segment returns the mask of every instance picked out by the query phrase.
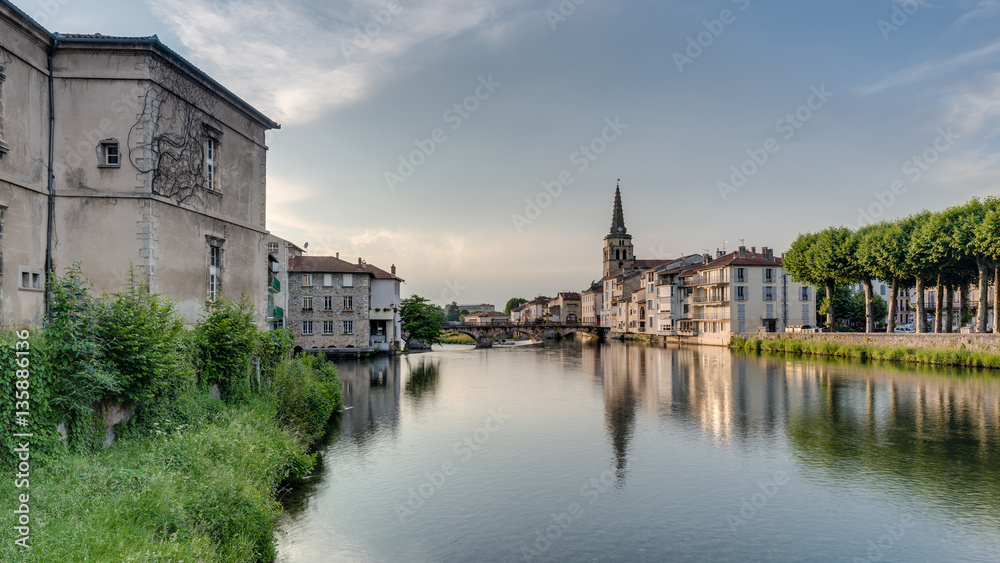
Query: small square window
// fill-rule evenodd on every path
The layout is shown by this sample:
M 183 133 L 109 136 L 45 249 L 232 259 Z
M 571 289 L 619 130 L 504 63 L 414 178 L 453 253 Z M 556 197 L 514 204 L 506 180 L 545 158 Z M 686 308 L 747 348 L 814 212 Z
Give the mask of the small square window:
M 118 141 L 113 139 L 106 141 L 101 141 L 100 154 L 100 168 L 117 168 L 121 166 L 121 153 L 119 152 Z
M 43 273 L 41 269 L 24 267 L 19 267 L 19 283 L 18 288 L 22 290 L 37 291 L 43 291 L 45 284 Z
M 307 274 L 303 274 L 302 281 L 302 285 L 305 286 L 312 286 L 313 284 L 312 274 L 305 273 Z
M 279 243 L 275 242 L 268 242 L 268 253 L 273 254 L 277 253 L 279 250 Z

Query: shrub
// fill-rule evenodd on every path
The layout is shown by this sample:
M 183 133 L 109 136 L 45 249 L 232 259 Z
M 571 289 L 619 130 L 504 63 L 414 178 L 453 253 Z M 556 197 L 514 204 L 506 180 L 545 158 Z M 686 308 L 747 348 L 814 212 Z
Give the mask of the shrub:
M 327 423 L 334 411 L 342 409 L 341 384 L 334 364 L 321 356 L 302 354 L 292 360 L 280 366 L 274 384 L 274 390 L 277 403 L 277 411 L 279 419 L 297 430 L 305 443 L 311 444 L 324 435 Z
M 255 345 L 258 337 L 258 330 L 253 321 L 253 306 L 245 296 L 241 300 L 234 302 L 219 299 L 209 304 L 207 311 L 196 328 L 194 338 L 197 346 L 196 363 L 203 384 L 217 383 L 223 398 L 228 402 L 243 402 L 248 398 L 250 368 Z
M 261 387 L 269 388 L 277 372 L 278 366 L 289 358 L 289 354 L 294 344 L 294 337 L 291 331 L 286 328 L 261 333 L 257 342 L 257 355 L 260 363 Z

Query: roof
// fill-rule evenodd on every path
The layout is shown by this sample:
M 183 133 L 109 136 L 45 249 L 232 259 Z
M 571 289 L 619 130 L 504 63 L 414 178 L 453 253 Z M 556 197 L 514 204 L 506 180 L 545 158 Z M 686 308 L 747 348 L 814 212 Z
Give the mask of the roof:
M 501 312 L 493 311 L 484 311 L 482 312 L 478 312 L 469 314 L 465 316 L 466 318 L 471 317 L 503 317 L 505 318 L 509 316 Z
M 553 301 L 561 299 L 565 301 L 566 300 L 580 300 L 580 294 L 575 292 L 559 292 L 556 297 L 549 301 Z
M 740 257 L 738 252 L 735 251 L 720 258 L 715 259 L 707 264 L 701 264 L 692 266 L 681 271 L 683 275 L 709 269 L 713 269 L 730 266 L 748 266 L 771 267 L 782 267 L 782 258 L 777 258 L 769 259 L 765 258 L 763 254 L 746 252 L 745 257 Z
M 377 279 L 391 279 L 403 282 L 401 278 L 372 265 L 365 263 L 360 264 L 350 263 L 332 256 L 297 256 L 289 259 L 289 272 L 317 273 L 337 273 L 368 274 Z

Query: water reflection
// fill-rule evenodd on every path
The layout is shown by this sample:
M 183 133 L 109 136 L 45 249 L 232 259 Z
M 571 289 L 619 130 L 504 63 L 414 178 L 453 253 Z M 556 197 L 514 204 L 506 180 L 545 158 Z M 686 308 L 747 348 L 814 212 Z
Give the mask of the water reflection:
M 1000 556 L 1000 378 L 991 373 L 736 354 L 721 348 L 560 344 L 505 350 L 448 350 L 413 356 L 339 363 L 346 404 L 352 408 L 332 427 L 321 470 L 298 490 L 289 515 L 296 535 L 281 549 L 289 561 L 364 560 L 516 560 L 520 538 L 578 498 L 579 485 L 601 472 L 610 457 L 617 493 L 601 497 L 542 560 L 852 560 L 875 527 L 903 514 L 915 514 L 922 529 L 891 553 L 898 560 L 998 560 Z M 392 509 L 445 461 L 454 461 L 453 443 L 481 427 L 487 410 L 501 405 L 513 411 L 511 421 L 484 448 L 427 496 L 417 518 L 399 523 Z M 756 492 L 756 479 L 785 470 L 793 482 L 738 536 L 730 530 L 724 515 L 739 508 L 741 497 Z M 322 550 L 338 544 L 336 557 Z M 382 526 L 392 526 L 392 535 L 378 532 Z

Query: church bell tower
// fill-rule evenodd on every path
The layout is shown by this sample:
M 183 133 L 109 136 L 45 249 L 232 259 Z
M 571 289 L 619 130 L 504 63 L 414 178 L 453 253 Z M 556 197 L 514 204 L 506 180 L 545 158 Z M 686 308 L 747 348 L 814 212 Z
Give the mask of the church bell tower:
M 625 225 L 620 190 L 620 179 L 616 189 L 611 228 L 609 234 L 605 236 L 603 270 L 604 277 L 620 274 L 624 271 L 632 268 L 635 259 L 631 235 L 627 234 L 627 229 Z

